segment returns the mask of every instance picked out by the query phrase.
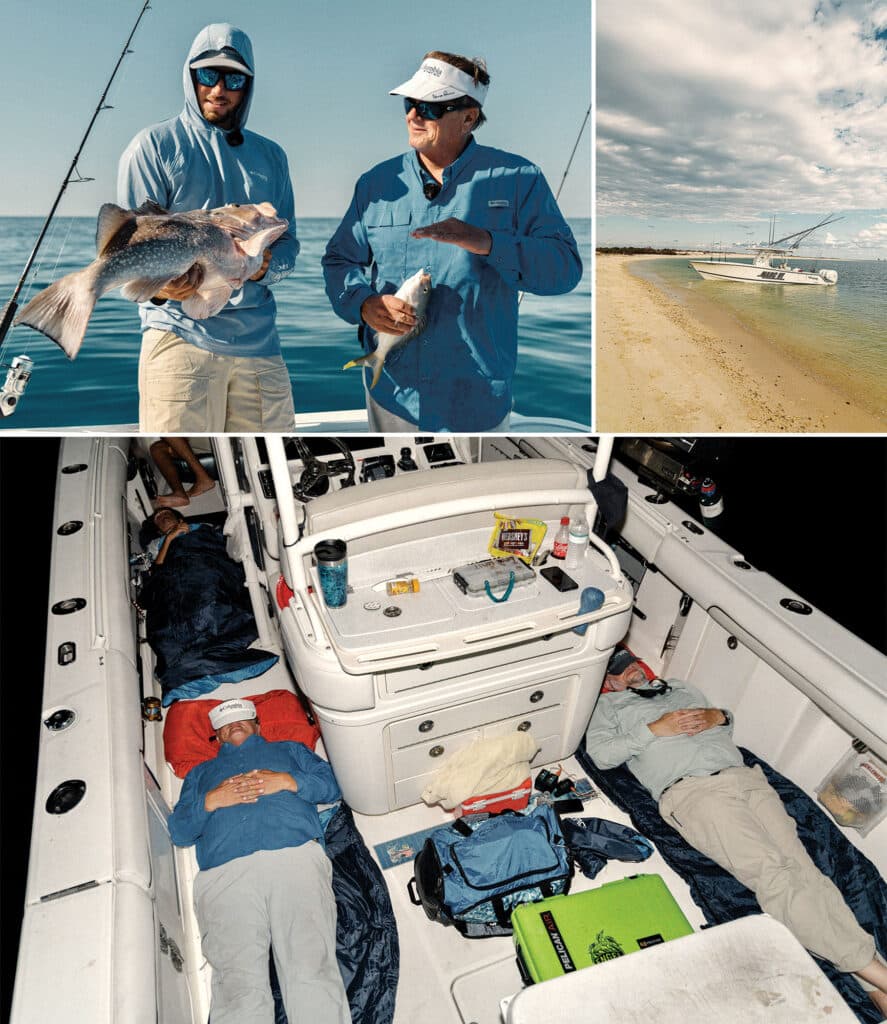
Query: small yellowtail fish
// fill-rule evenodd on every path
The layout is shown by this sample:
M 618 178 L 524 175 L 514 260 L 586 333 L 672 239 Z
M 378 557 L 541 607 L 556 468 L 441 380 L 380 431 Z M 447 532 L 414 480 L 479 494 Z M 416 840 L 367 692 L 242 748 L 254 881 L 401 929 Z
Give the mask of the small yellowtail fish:
M 386 358 L 390 352 L 400 348 L 422 333 L 427 324 L 426 312 L 432 289 L 431 275 L 425 270 L 421 269 L 403 283 L 396 293 L 396 297 L 410 304 L 415 309 L 416 323 L 410 331 L 401 335 L 397 335 L 381 332 L 376 334 L 376 347 L 373 352 L 346 363 L 343 369 L 354 367 L 366 363 L 373 367 L 373 378 L 370 389 L 376 386 L 383 368 Z

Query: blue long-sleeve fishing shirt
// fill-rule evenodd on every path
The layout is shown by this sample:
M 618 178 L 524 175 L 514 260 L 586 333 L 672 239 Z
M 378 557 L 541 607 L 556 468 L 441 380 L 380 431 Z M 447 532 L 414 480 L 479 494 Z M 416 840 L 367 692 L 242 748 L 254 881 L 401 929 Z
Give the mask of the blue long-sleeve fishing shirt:
M 232 203 L 245 204 L 271 202 L 280 217 L 289 220 L 289 228 L 271 247 L 272 259 L 262 280 L 245 282 L 216 317 L 194 321 L 182 312 L 181 304 L 171 300 L 160 306 L 149 303 L 140 304 L 142 331 L 152 328 L 173 332 L 199 348 L 219 354 L 265 358 L 280 354 L 280 341 L 275 325 L 276 304 L 268 286 L 292 273 L 298 251 L 293 193 L 286 154 L 278 144 L 245 128 L 254 86 L 251 80 L 238 109 L 238 126 L 227 132 L 202 118 L 191 76 L 190 62 L 205 52 L 232 46 L 255 71 L 251 43 L 245 33 L 224 24 L 206 26 L 194 40 L 183 69 L 185 107 L 179 116 L 144 129 L 130 143 L 120 159 L 118 171 L 118 204 L 134 210 L 149 198 L 171 212 L 216 208 Z M 232 147 L 225 138 L 236 130 L 242 133 L 243 143 Z
M 195 845 L 198 864 L 202 871 L 261 850 L 272 850 L 301 845 L 312 839 L 323 841 L 323 832 L 316 804 L 332 802 L 342 797 L 331 766 L 299 742 L 269 742 L 255 733 L 238 746 L 223 742 L 216 757 L 196 766 L 187 774 L 178 803 L 168 821 L 171 839 L 178 846 Z M 204 805 L 206 794 L 226 779 L 256 769 L 268 769 L 292 774 L 298 786 L 297 793 L 286 791 L 260 797 L 256 803 L 239 804 L 207 812 Z
M 577 285 L 583 272 L 576 243 L 539 168 L 520 156 L 476 144 L 473 136 L 459 158 L 444 170 L 441 192 L 430 201 L 423 192 L 423 173 L 414 150 L 378 165 L 358 179 L 351 205 L 327 247 L 322 261 L 327 294 L 336 313 L 349 323 L 359 324 L 361 304 L 374 293 L 395 293 L 405 279 L 424 266 L 430 271 L 433 286 L 425 332 L 387 356 L 381 378 L 370 394 L 381 406 L 429 431 L 482 431 L 497 425 L 511 410 L 517 347 L 518 291 L 549 295 L 566 293 Z M 412 230 L 452 217 L 491 232 L 492 247 L 488 256 L 475 255 L 455 245 L 410 237 Z M 374 333 L 364 325 L 362 342 L 367 353 L 375 348 Z

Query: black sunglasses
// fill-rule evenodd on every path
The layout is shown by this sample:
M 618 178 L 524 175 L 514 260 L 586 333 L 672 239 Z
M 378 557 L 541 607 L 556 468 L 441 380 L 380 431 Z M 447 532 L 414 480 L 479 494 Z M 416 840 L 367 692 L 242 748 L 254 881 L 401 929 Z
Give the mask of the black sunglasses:
M 443 117 L 446 113 L 467 108 L 474 105 L 471 101 L 464 98 L 453 102 L 438 102 L 422 101 L 404 96 L 404 104 L 405 114 L 409 113 L 414 107 L 419 117 L 426 120 L 437 120 Z
M 241 91 L 247 83 L 248 76 L 241 72 L 231 72 L 209 67 L 202 67 L 194 70 L 195 77 L 199 84 L 206 87 L 214 87 L 220 79 L 224 77 L 224 86 L 227 91 Z
M 671 686 L 663 680 L 658 680 L 658 682 L 652 683 L 647 687 L 642 689 L 636 688 L 629 688 L 631 693 L 638 697 L 647 699 L 666 694 L 672 690 Z

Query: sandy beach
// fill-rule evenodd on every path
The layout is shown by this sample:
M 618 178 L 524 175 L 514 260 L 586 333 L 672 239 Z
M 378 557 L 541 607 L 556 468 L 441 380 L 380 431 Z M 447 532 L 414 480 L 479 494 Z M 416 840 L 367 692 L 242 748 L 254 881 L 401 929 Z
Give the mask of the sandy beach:
M 711 303 L 684 305 L 630 272 L 629 265 L 634 261 L 657 257 L 598 254 L 596 265 L 596 392 L 595 425 L 598 431 L 620 433 L 793 432 L 882 432 L 887 426 L 883 418 L 858 406 L 850 397 L 816 377 L 814 367 L 806 367 L 780 349 L 777 341 L 748 331 Z

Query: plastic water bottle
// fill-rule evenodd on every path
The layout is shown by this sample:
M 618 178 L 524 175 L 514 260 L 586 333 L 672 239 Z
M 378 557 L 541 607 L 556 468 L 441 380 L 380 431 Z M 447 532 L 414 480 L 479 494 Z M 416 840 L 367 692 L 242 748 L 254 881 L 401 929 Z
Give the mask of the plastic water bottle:
M 565 564 L 567 568 L 577 568 L 582 565 L 588 543 L 588 537 L 589 533 L 587 524 L 582 519 L 570 523 L 568 547 Z
M 565 516 L 560 519 L 560 526 L 553 543 L 551 554 L 553 558 L 561 559 L 565 559 L 567 555 L 569 540 L 569 517 Z

